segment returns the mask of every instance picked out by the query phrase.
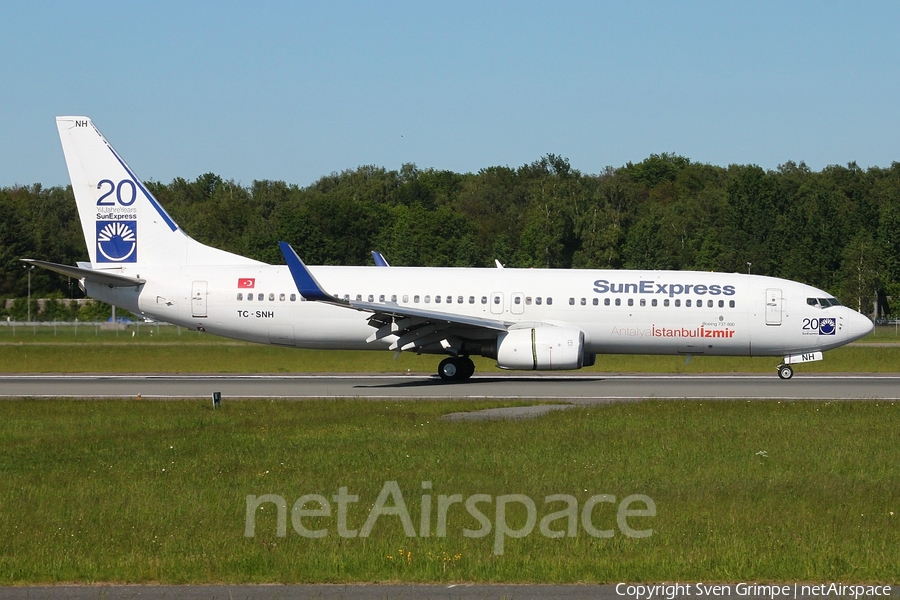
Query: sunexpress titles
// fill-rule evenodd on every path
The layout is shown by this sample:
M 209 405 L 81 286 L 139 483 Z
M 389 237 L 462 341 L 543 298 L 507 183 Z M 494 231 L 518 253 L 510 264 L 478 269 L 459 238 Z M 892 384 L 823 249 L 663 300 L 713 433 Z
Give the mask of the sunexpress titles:
M 649 280 L 627 283 L 612 283 L 604 278 L 594 281 L 593 291 L 600 294 L 606 293 L 623 294 L 645 294 L 664 295 L 671 298 L 676 296 L 689 294 L 719 296 L 717 295 L 734 296 L 736 292 L 734 285 L 704 284 L 659 283 Z

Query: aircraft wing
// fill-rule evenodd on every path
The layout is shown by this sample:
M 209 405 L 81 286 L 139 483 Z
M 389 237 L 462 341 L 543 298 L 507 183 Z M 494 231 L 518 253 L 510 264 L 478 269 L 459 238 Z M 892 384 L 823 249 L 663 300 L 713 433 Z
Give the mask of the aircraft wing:
M 278 243 L 299 292 L 305 299 L 339 306 L 372 314 L 368 318 L 369 324 L 377 329 L 366 341 L 371 342 L 393 335 L 398 338 L 390 347 L 395 350 L 411 350 L 438 343 L 451 345 L 448 339 L 475 330 L 505 331 L 514 323 L 512 322 L 404 306 L 393 303 L 372 303 L 340 299 L 325 291 L 287 241 Z
M 71 266 L 33 259 L 21 259 L 23 262 L 75 278 L 97 283 L 113 287 L 125 287 L 138 286 L 144 284 L 146 280 L 139 278 L 131 277 L 112 272 Z

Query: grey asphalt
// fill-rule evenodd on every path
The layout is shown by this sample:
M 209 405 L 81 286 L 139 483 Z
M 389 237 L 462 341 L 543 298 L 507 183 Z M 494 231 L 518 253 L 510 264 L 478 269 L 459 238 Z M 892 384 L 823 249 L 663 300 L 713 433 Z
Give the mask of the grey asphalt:
M 473 399 L 546 399 L 578 404 L 587 404 L 648 399 L 751 399 L 900 400 L 900 374 L 882 375 L 851 374 L 835 375 L 797 374 L 792 380 L 782 381 L 773 373 L 761 375 L 611 375 L 607 374 L 481 375 L 460 383 L 446 383 L 434 376 L 396 375 L 0 375 L 0 398 L 32 397 L 115 398 L 136 399 L 210 398 L 213 392 L 221 392 L 224 400 L 242 398 L 279 398 L 302 399 L 328 398 Z

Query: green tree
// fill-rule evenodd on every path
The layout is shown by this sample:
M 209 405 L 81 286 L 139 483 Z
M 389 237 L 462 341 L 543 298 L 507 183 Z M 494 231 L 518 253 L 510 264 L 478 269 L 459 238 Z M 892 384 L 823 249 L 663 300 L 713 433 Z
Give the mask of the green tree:
M 872 314 L 875 300 L 878 295 L 878 290 L 881 283 L 880 276 L 880 271 L 884 261 L 880 251 L 869 231 L 861 231 L 852 238 L 843 251 L 843 258 L 839 274 L 840 280 L 840 301 L 860 312 Z

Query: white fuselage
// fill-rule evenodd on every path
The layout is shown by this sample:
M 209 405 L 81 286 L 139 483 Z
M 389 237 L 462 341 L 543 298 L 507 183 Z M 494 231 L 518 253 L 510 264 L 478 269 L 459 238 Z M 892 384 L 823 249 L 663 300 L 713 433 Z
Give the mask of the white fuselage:
M 489 318 L 514 323 L 547 323 L 573 326 L 584 332 L 584 351 L 595 354 L 611 353 L 772 356 L 821 351 L 840 346 L 871 332 L 872 324 L 865 316 L 843 306 L 823 306 L 816 302 L 831 295 L 805 284 L 762 276 L 699 272 L 595 270 L 363 267 L 319 267 L 309 269 L 325 290 L 339 298 L 425 309 L 435 312 Z M 255 265 L 125 269 L 121 272 L 147 280 L 138 287 L 114 288 L 86 282 L 88 295 L 148 317 L 231 338 L 305 348 L 342 349 L 384 349 L 396 339 L 392 336 L 367 343 L 374 329 L 366 322 L 369 313 L 302 299 L 287 266 Z M 497 335 L 488 331 L 472 331 L 475 337 Z

